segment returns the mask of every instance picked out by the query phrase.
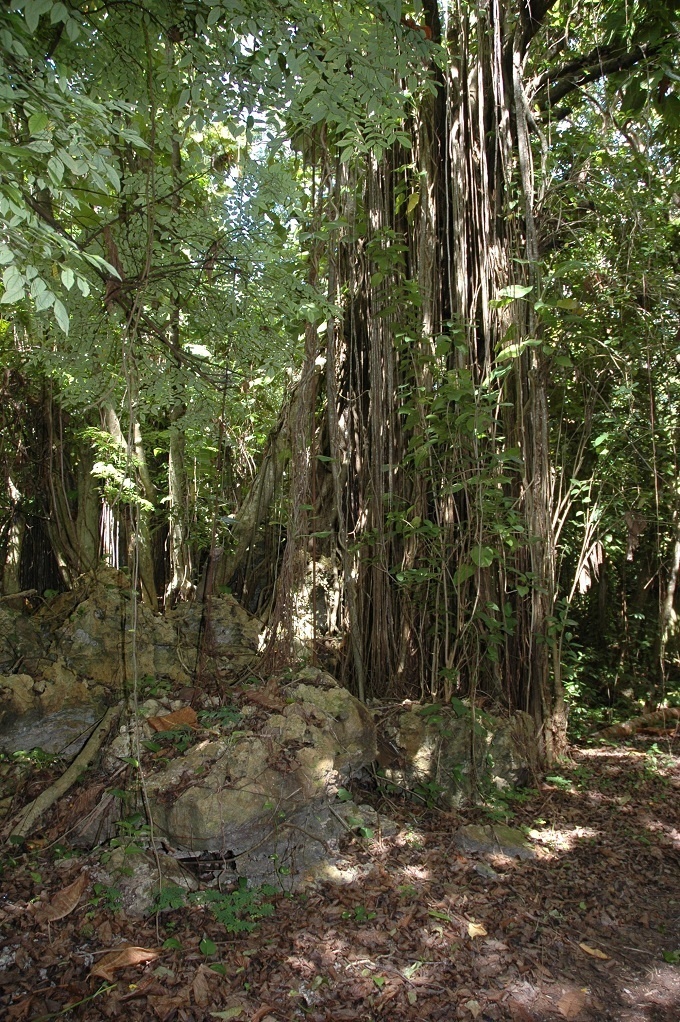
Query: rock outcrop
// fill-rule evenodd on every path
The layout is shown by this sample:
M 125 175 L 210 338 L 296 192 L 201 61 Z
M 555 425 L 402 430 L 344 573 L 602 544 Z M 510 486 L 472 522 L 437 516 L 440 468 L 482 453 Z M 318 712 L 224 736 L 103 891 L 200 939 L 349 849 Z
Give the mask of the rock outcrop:
M 536 738 L 532 717 L 520 711 L 508 718 L 497 718 L 478 710 L 473 717 L 470 708 L 461 703 L 458 714 L 452 707 L 407 704 L 380 712 L 378 727 L 381 734 L 381 763 L 386 779 L 398 787 L 414 793 L 425 801 L 455 807 L 465 799 L 490 790 L 529 785 L 537 773 Z

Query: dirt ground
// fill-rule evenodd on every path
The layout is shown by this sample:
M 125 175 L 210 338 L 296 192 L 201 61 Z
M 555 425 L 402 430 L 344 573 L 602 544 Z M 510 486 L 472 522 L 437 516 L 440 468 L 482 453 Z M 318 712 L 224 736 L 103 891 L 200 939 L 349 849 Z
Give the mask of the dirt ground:
M 37 840 L 27 852 L 4 845 L 0 913 L 0 1016 L 5 1020 L 114 1019 L 185 1022 L 220 1019 L 254 1022 L 372 1020 L 406 1021 L 467 1019 L 545 1022 L 561 1019 L 630 1022 L 678 1022 L 680 1018 L 680 733 L 642 735 L 625 744 L 574 748 L 570 765 L 561 767 L 536 790 L 491 806 L 450 814 L 370 788 L 353 793 L 399 823 L 398 833 L 390 838 L 375 834 L 351 840 L 344 852 L 352 867 L 347 882 L 319 885 L 295 896 L 274 895 L 274 915 L 261 920 L 254 932 L 230 936 L 205 907 L 182 907 L 142 921 L 126 919 L 105 894 L 87 887 L 74 910 L 57 921 L 41 923 L 35 900 L 54 897 L 82 874 L 84 859 L 67 855 L 62 845 Z M 460 854 L 452 838 L 461 823 L 496 821 L 526 828 L 537 851 L 532 860 Z M 133 951 L 116 962 L 106 955 L 124 945 L 146 948 L 148 961 L 127 965 Z

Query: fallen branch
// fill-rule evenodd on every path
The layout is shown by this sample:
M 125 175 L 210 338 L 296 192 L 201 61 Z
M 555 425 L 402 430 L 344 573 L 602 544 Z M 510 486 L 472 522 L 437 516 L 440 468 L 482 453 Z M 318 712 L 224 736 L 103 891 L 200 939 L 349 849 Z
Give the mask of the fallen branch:
M 648 713 L 618 724 L 612 725 L 594 733 L 593 738 L 615 739 L 628 737 L 647 727 L 671 727 L 672 723 L 680 720 L 680 707 L 671 707 Z
M 123 703 L 121 702 L 108 709 L 82 750 L 60 777 L 34 800 L 22 809 L 18 815 L 18 820 L 7 836 L 9 840 L 23 839 L 28 836 L 41 816 L 70 789 L 95 758 L 108 734 L 120 715 Z
M 7 594 L 0 596 L 0 601 L 6 601 L 15 600 L 21 598 L 26 598 L 30 596 L 37 595 L 38 590 L 34 589 L 28 589 L 20 592 Z

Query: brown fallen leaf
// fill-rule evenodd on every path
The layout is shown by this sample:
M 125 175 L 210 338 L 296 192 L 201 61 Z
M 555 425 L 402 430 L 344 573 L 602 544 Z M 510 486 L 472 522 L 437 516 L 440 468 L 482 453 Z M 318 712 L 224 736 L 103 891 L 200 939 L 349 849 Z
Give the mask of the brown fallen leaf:
M 285 700 L 280 696 L 276 690 L 270 689 L 248 690 L 245 694 L 248 701 L 265 709 L 280 712 L 286 705 Z
M 172 730 L 182 726 L 187 726 L 193 729 L 199 729 L 198 720 L 196 712 L 192 707 L 188 706 L 172 712 L 169 714 L 148 718 L 147 722 L 156 732 L 160 732 Z
M 160 950 L 148 949 L 135 946 L 126 946 L 105 954 L 89 973 L 90 977 L 100 977 L 110 982 L 115 982 L 114 972 L 120 969 L 154 960 L 161 954 Z
M 210 1003 L 211 997 L 211 989 L 210 982 L 216 980 L 217 974 L 210 970 L 208 966 L 201 964 L 197 969 L 192 984 L 192 993 L 195 1004 L 200 1007 L 205 1007 Z
M 468 935 L 472 938 L 486 936 L 487 932 L 484 926 L 480 924 L 473 922 L 468 922 Z
M 275 1010 L 273 1005 L 264 1003 L 254 1014 L 251 1019 L 251 1022 L 263 1022 L 264 1018 L 272 1011 Z
M 584 991 L 578 990 L 572 990 L 564 994 L 557 1004 L 558 1011 L 566 1018 L 570 1020 L 576 1018 L 583 1010 L 587 1002 L 587 995 Z
M 188 1006 L 189 1002 L 188 993 L 185 996 L 181 995 L 165 995 L 159 996 L 151 995 L 147 997 L 147 1003 L 152 1009 L 161 1022 L 166 1022 L 172 1016 L 176 1014 L 176 1009 Z
M 40 922 L 54 922 L 66 917 L 76 908 L 89 882 L 89 876 L 84 870 L 75 881 L 65 888 L 55 894 L 50 901 L 36 908 L 34 917 Z
M 594 948 L 584 943 L 579 943 L 579 947 L 587 954 L 595 958 L 602 960 L 610 960 L 610 956 L 605 953 L 598 948 Z

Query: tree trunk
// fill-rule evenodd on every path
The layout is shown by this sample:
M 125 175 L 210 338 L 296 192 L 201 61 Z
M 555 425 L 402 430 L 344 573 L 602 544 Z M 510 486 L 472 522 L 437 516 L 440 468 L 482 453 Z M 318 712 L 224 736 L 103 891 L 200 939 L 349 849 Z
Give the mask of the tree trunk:
M 11 504 L 11 517 L 8 525 L 2 579 L 2 595 L 12 595 L 21 592 L 20 575 L 22 546 L 26 527 L 26 520 L 21 510 L 21 495 L 10 477 L 7 477 L 7 489 Z

